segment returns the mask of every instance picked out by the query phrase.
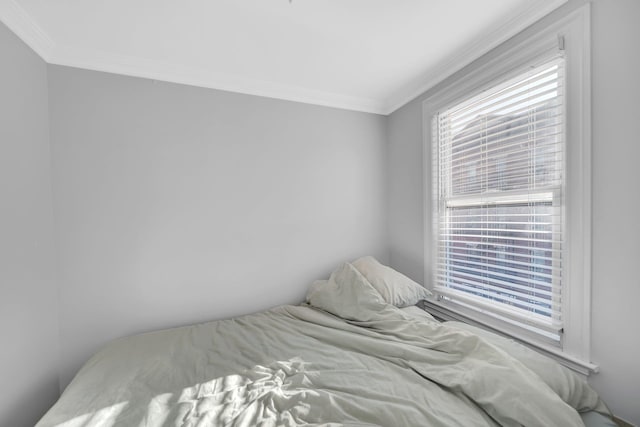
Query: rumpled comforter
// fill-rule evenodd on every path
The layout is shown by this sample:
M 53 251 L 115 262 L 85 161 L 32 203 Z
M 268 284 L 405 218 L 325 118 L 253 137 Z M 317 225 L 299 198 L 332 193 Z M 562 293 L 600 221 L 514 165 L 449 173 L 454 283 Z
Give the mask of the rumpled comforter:
M 385 302 L 380 295 L 351 264 L 345 263 L 334 272 L 327 283 L 312 290 L 306 305 L 278 307 L 267 311 L 236 318 L 133 336 L 113 342 L 89 360 L 37 427 L 62 426 L 292 426 L 296 425 L 355 426 L 583 426 L 576 409 L 586 410 L 604 407 L 596 394 L 584 381 L 570 381 L 559 389 L 499 347 L 471 332 L 452 326 L 414 317 Z

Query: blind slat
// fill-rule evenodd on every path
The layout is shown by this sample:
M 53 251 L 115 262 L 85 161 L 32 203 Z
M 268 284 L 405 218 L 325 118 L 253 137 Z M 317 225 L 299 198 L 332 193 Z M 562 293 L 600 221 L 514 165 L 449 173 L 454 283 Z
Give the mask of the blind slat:
M 540 104 L 544 105 L 544 101 L 558 98 L 558 92 L 562 89 L 559 85 L 551 83 L 547 85 L 536 88 L 526 97 L 518 95 L 509 99 L 502 99 L 495 103 L 487 106 L 483 113 L 485 120 L 489 120 L 488 114 L 495 115 L 505 115 L 505 109 L 511 114 L 518 110 L 522 111 L 522 105 L 525 104 L 531 105 Z M 459 131 L 466 128 L 466 122 L 473 121 L 477 116 L 477 112 L 470 112 L 463 118 L 458 118 L 451 116 L 442 119 L 456 123 L 451 128 L 452 131 Z M 531 114 L 535 114 L 535 109 L 529 109 Z
M 491 143 L 504 145 L 508 147 L 507 143 L 514 141 L 522 142 L 524 134 L 528 133 L 530 127 L 533 122 L 527 121 L 514 128 L 509 128 L 502 124 L 494 129 L 487 129 L 483 127 L 477 132 L 463 136 L 455 135 L 458 139 L 455 143 L 455 147 L 452 146 L 449 150 L 454 155 L 460 154 L 473 149 L 484 149 Z M 552 117 L 543 121 L 539 121 L 536 130 L 539 137 L 550 137 L 555 135 L 545 131 L 562 127 L 563 122 L 556 117 Z M 449 135 L 441 135 L 442 138 L 449 138 Z M 492 140 L 487 140 L 487 135 L 491 136 Z
M 491 282 L 499 285 L 508 286 L 525 291 L 528 290 L 533 293 L 541 293 L 545 295 L 552 296 L 554 292 L 544 289 L 536 288 L 536 286 L 546 287 L 552 289 L 552 283 L 538 280 L 528 279 L 514 274 L 504 273 L 489 270 L 489 268 L 496 270 L 506 271 L 505 269 L 501 269 L 499 265 L 489 265 L 481 269 L 464 266 L 464 262 L 460 260 L 450 260 L 446 265 L 447 269 L 442 272 L 448 275 L 472 278 L 485 279 L 491 275 Z M 528 273 L 528 271 L 521 271 L 522 275 Z M 502 280 L 498 278 L 508 279 Z
M 560 314 L 560 311 L 555 311 L 551 309 L 551 300 L 521 293 L 514 290 L 509 290 L 496 286 L 471 280 L 464 280 L 454 276 L 453 280 L 450 286 L 451 288 L 465 291 L 474 294 L 480 294 L 509 303 L 512 305 L 529 308 L 537 312 L 551 315 L 556 314 Z M 541 303 L 536 305 L 535 301 Z M 451 280 L 451 276 L 447 279 Z
M 551 66 L 537 74 L 529 75 L 506 87 L 492 92 L 483 94 L 483 95 L 449 108 L 447 111 L 450 114 L 459 114 L 459 112 L 473 109 L 475 106 L 484 105 L 485 102 L 495 97 L 496 98 L 506 93 L 517 91 L 522 87 L 527 85 L 532 80 L 539 78 L 543 79 L 548 75 L 553 74 L 557 71 L 562 74 L 562 69 Z
M 529 309 L 528 311 L 539 314 L 545 315 L 550 317 L 562 315 L 560 311 L 556 311 L 544 306 L 531 303 L 521 300 L 509 295 L 504 295 L 497 292 L 494 292 L 485 287 L 481 288 L 466 285 L 463 283 L 458 283 L 454 282 L 449 288 L 455 290 L 459 290 L 472 295 L 483 295 L 485 298 L 501 302 L 508 305 L 522 309 Z
M 489 263 L 485 262 L 474 261 L 464 258 L 457 258 L 454 256 L 449 259 L 452 264 L 461 265 L 463 269 L 467 265 L 482 267 L 477 270 L 487 269 L 491 272 L 495 270 L 500 270 L 512 272 L 516 274 L 523 274 L 532 277 L 538 277 L 543 280 L 534 280 L 535 282 L 548 284 L 548 282 L 544 282 L 544 280 L 552 279 L 559 279 L 559 276 L 554 276 L 550 273 L 543 273 L 545 272 L 531 270 L 530 264 L 523 263 L 514 267 L 510 267 L 506 264 L 511 264 L 500 258 L 493 258 L 487 257 L 482 261 L 489 261 Z M 510 278 L 514 275 L 500 274 L 504 277 Z M 549 268 L 544 271 L 551 271 Z
M 503 245 L 490 245 L 493 247 L 499 246 L 503 250 L 499 251 L 494 249 L 477 249 L 472 247 L 466 248 L 452 245 L 456 243 L 466 243 L 464 242 L 446 241 L 440 243 L 438 247 L 439 251 L 443 251 L 460 254 L 463 250 L 467 256 L 473 256 L 473 253 L 492 254 L 503 255 L 521 259 L 524 258 L 530 260 L 530 264 L 539 261 L 548 261 L 552 263 L 560 259 L 561 249 L 535 248 L 523 246 L 511 245 L 501 244 Z M 551 254 L 553 256 L 536 255 L 533 251 L 538 251 Z M 444 256 L 448 257 L 450 255 L 446 254 Z M 531 251 L 528 253 L 525 251 L 527 250 Z
M 486 262 L 494 262 L 499 261 L 505 268 L 509 268 L 508 265 L 526 266 L 529 267 L 532 265 L 528 262 L 524 262 L 513 259 L 504 259 L 488 256 L 485 255 L 492 255 L 488 253 L 483 255 L 458 252 L 457 254 L 465 256 L 467 262 L 473 262 L 469 260 L 477 259 L 483 261 L 482 265 L 486 265 Z M 552 265 L 536 264 L 537 269 L 548 271 L 548 273 L 536 272 L 535 274 L 551 278 L 557 277 L 552 275 Z M 545 262 L 551 260 L 551 258 L 538 257 L 538 260 Z M 439 258 L 439 262 L 443 263 L 446 262 L 446 258 Z M 502 254 L 503 252 L 494 251 L 494 254 Z M 455 250 L 451 251 L 454 257 L 456 254 Z

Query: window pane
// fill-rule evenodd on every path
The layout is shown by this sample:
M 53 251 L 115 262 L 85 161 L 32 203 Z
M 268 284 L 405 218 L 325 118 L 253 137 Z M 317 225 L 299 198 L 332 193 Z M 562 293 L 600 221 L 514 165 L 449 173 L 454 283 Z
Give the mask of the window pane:
M 451 288 L 551 318 L 553 309 L 554 253 L 554 238 L 560 238 L 553 231 L 554 210 L 551 202 L 539 202 L 531 205 L 525 204 L 452 208 L 448 210 L 446 225 L 441 236 L 442 248 L 446 259 L 442 273 Z
M 519 80 L 473 103 L 471 108 L 451 109 L 439 115 L 439 132 L 442 143 L 440 152 L 441 166 L 448 169 L 445 191 L 450 196 L 491 192 L 541 188 L 560 184 L 563 161 L 562 145 L 563 123 L 562 89 L 560 84 L 561 68 L 555 62 L 536 74 L 544 76 L 545 95 L 541 97 L 531 78 L 525 78 L 526 86 Z

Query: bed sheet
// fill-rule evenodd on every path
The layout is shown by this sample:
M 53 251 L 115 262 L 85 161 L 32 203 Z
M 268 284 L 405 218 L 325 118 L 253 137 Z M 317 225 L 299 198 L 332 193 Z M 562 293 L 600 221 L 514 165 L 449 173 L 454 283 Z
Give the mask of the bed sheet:
M 88 361 L 37 427 L 114 426 L 291 426 L 295 425 L 408 426 L 517 426 L 582 426 L 583 422 L 577 411 L 538 376 L 519 361 L 475 334 L 410 314 L 384 302 L 367 281 L 350 264 L 344 263 L 331 277 L 327 284 L 312 294 L 308 304 L 281 307 L 237 318 L 144 334 L 117 340 L 107 346 Z M 586 384 L 571 384 L 572 399 L 585 409 L 598 407 L 600 399 Z

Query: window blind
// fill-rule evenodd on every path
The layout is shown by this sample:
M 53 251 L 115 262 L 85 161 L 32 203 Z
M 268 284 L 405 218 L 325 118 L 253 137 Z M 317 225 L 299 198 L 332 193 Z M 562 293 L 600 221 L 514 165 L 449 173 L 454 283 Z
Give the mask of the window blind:
M 441 296 L 516 324 L 528 326 L 560 341 L 562 324 L 562 268 L 564 207 L 563 196 L 565 170 L 564 123 L 564 58 L 555 57 L 527 70 L 519 75 L 439 113 L 434 117 L 435 153 L 437 161 L 437 239 L 435 251 L 434 290 Z

